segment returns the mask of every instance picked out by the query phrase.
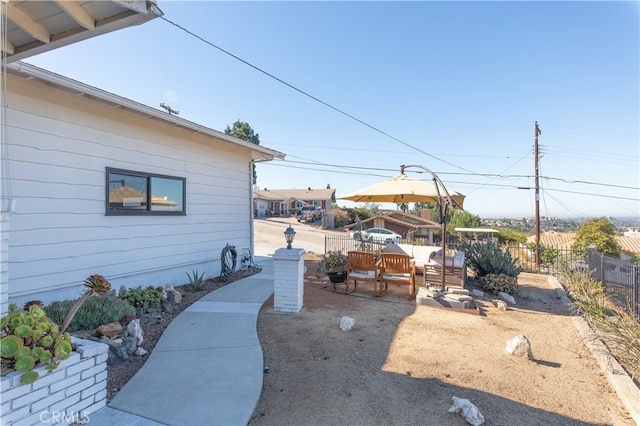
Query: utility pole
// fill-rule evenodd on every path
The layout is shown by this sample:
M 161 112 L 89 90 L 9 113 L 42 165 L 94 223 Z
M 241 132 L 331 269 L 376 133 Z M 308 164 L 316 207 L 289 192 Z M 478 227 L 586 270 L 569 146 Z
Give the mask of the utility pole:
M 540 223 L 539 200 L 539 160 L 538 137 L 541 133 L 536 120 L 534 128 L 534 154 L 535 176 L 535 242 L 536 246 L 535 251 L 535 263 L 537 273 L 540 269 Z

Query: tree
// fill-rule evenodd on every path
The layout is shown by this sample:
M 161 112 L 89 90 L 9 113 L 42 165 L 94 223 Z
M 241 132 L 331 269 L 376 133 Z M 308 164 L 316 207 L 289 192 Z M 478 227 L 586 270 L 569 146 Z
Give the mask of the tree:
M 480 217 L 478 216 L 462 210 L 453 210 L 453 214 L 447 223 L 447 231 L 451 233 L 455 232 L 455 228 L 478 228 L 481 224 Z
M 255 133 L 254 131 L 248 123 L 238 120 L 233 123 L 232 127 L 227 126 L 224 131 L 225 134 L 230 135 L 242 140 L 258 145 L 260 145 L 259 134 Z M 257 174 L 255 164 L 253 164 L 253 185 L 257 184 Z
M 527 239 L 527 235 L 525 234 L 509 228 L 500 228 L 498 233 L 496 236 L 497 240 L 502 244 L 516 243 L 521 244 L 526 243 Z
M 619 257 L 621 250 L 615 239 L 615 230 L 613 224 L 606 218 L 591 219 L 584 223 L 578 230 L 576 234 L 576 239 L 573 245 L 574 251 L 586 251 L 590 245 L 595 245 L 596 249 L 604 254 Z

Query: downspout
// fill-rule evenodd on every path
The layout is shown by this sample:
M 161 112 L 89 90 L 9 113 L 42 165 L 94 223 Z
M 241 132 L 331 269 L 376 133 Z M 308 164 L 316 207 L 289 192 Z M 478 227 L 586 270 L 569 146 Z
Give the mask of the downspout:
M 7 97 L 7 57 L 5 54 L 2 59 L 0 79 L 0 179 L 1 183 L 0 190 L 0 316 L 5 316 L 8 312 L 9 288 L 9 264 L 8 260 L 9 254 L 10 222 L 10 217 L 14 210 L 15 206 L 11 185 L 11 177 L 9 171 L 9 146 L 7 124 L 8 115 L 7 110 L 8 106 Z M 4 0 L 1 5 L 2 11 L 0 26 L 0 34 L 3 40 L 7 40 L 7 14 L 5 9 L 6 7 Z
M 250 236 L 249 247 L 252 255 L 255 256 L 255 247 L 254 238 L 255 240 L 254 231 L 254 207 L 253 184 L 253 171 L 255 160 L 252 159 L 249 164 L 249 181 L 248 179 L 249 185 L 250 202 L 249 205 L 250 214 L 249 216 L 250 220 L 249 224 L 250 224 L 249 228 Z

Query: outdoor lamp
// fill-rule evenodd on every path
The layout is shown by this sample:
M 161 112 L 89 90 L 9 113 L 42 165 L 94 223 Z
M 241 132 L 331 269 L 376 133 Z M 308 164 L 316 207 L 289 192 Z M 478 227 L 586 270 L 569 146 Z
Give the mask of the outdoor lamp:
M 287 244 L 287 249 L 291 249 L 292 248 L 292 244 L 296 233 L 290 224 L 289 226 L 284 232 L 285 237 Z

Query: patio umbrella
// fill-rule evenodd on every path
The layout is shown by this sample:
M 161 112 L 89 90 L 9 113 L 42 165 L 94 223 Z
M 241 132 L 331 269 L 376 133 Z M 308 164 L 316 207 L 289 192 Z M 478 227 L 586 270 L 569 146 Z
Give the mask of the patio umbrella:
M 401 174 L 345 196 L 337 198 L 358 202 L 389 202 L 393 203 L 426 202 L 437 203 L 440 208 L 440 220 L 442 228 L 442 259 L 441 286 L 444 291 L 445 285 L 446 221 L 446 212 L 449 207 L 463 209 L 464 195 L 454 191 L 449 192 L 436 174 L 428 168 L 418 165 L 401 165 Z M 429 173 L 432 178 L 430 182 L 404 175 L 405 168 L 418 167 Z
M 447 191 L 443 190 L 444 186 L 440 187 L 433 182 L 430 182 L 408 176 L 403 173 L 355 192 L 338 198 L 358 202 L 386 202 L 399 204 L 413 202 L 429 202 L 439 204 L 441 200 L 447 201 Z M 451 199 L 452 207 L 463 209 L 464 195 L 457 192 L 448 192 Z

